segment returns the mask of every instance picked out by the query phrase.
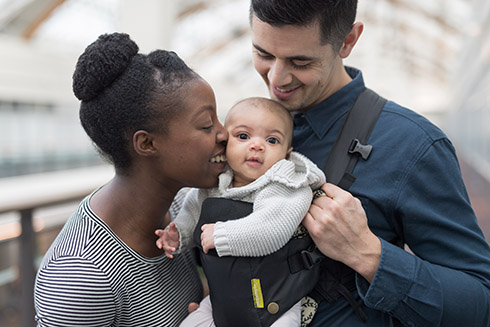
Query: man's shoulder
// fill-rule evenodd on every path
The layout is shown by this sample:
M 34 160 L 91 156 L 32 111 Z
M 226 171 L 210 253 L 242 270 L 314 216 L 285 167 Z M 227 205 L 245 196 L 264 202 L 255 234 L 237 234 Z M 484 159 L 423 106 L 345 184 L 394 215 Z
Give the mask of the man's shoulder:
M 413 110 L 402 106 L 392 101 L 387 101 L 378 121 L 379 128 L 382 129 L 381 133 L 389 134 L 393 137 L 399 136 L 405 139 L 411 139 L 420 141 L 425 140 L 432 142 L 441 139 L 448 138 L 443 131 L 427 117 Z

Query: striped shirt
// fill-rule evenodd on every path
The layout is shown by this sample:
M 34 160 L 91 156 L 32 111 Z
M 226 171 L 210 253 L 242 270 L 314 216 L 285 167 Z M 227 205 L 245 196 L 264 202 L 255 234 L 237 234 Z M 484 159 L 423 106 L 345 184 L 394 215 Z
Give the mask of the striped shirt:
M 123 243 L 101 219 L 95 215 L 89 206 L 90 195 L 81 202 L 78 209 L 67 222 L 45 256 L 37 274 L 35 289 L 35 297 L 36 319 L 38 326 L 145 326 L 177 326 L 187 315 L 187 307 L 190 302 L 199 302 L 202 297 L 202 286 L 196 270 L 193 254 L 187 252 L 170 259 L 164 255 L 154 258 L 148 258 L 139 254 Z

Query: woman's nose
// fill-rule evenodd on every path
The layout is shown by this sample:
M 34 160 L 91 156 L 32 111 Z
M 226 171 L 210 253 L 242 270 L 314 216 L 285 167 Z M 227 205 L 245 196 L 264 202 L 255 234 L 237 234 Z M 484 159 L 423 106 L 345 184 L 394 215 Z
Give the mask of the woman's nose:
M 222 124 L 218 122 L 216 138 L 216 143 L 221 143 L 226 144 L 226 143 L 228 139 L 228 133 L 226 129 L 224 128 Z

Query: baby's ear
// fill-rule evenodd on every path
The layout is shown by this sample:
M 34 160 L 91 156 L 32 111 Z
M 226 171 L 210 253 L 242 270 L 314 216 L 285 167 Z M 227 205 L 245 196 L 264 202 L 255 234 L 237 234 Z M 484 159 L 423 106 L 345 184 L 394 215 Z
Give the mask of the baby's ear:
M 291 153 L 293 149 L 293 147 L 290 147 L 287 152 L 286 155 L 286 159 L 289 159 Z

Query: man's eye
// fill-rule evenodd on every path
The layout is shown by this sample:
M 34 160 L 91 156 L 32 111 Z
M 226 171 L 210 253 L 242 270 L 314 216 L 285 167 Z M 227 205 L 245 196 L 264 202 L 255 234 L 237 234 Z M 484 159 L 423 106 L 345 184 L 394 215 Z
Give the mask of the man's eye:
M 268 59 L 272 58 L 272 56 L 266 53 L 261 53 L 263 52 L 256 51 L 257 56 L 261 58 L 262 59 Z
M 292 66 L 296 69 L 304 69 L 308 68 L 309 64 L 310 63 L 306 63 L 302 62 L 298 63 L 292 62 Z
M 237 139 L 238 138 L 242 140 L 245 140 L 249 138 L 247 134 L 243 133 L 241 133 L 237 135 Z
M 274 137 L 271 137 L 267 139 L 267 143 L 268 142 L 272 144 L 278 144 L 279 142 L 279 140 L 278 139 Z

